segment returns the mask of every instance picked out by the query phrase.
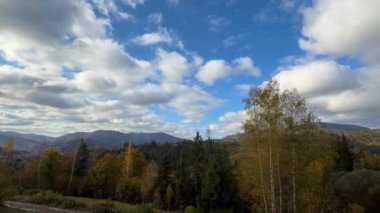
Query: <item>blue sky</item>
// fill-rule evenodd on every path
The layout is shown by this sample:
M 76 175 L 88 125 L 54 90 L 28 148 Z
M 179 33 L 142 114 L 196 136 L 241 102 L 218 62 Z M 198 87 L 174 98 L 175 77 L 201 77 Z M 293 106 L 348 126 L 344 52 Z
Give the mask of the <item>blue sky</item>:
M 380 123 L 380 98 L 376 92 L 379 88 L 380 71 L 378 62 L 380 58 L 379 16 L 375 8 L 379 8 L 379 0 L 337 0 L 332 3 L 327 0 L 254 0 L 215 0 L 211 1 L 161 0 L 70 0 L 66 1 L 52 0 L 15 0 L 0 2 L 0 123 L 3 130 L 8 130 L 56 135 L 77 131 L 93 131 L 99 129 L 109 129 L 127 132 L 152 132 L 161 131 L 183 137 L 191 137 L 197 130 L 203 132 L 210 128 L 214 137 L 220 137 L 240 131 L 246 116 L 242 99 L 247 96 L 247 89 L 253 85 L 261 85 L 271 78 L 278 79 L 281 89 L 296 88 L 307 100 L 311 109 L 317 113 L 323 121 L 357 124 L 377 128 Z

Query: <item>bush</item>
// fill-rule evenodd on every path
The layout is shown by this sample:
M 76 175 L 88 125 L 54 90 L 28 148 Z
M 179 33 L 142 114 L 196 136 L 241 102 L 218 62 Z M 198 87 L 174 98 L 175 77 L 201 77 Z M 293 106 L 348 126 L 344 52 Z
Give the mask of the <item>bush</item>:
M 40 204 L 45 204 L 54 206 L 66 209 L 82 209 L 87 208 L 85 204 L 66 197 L 62 195 L 49 191 L 40 191 L 35 194 L 31 195 L 28 200 L 30 202 Z
M 155 212 L 153 210 L 152 204 L 138 204 L 134 206 L 126 206 L 122 207 L 117 210 L 118 213 L 151 213 Z
M 110 202 L 104 202 L 106 203 L 101 203 L 93 205 L 91 208 L 91 212 L 98 213 L 115 213 L 116 211 L 116 209 L 114 205 Z
M 199 212 L 195 207 L 190 205 L 191 206 L 187 206 L 184 211 L 184 213 L 199 213 Z

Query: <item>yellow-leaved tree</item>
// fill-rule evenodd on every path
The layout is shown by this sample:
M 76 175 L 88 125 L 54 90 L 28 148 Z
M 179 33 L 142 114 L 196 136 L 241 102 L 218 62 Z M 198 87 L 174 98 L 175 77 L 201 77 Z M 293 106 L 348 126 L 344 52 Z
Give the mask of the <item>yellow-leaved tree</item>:
M 324 176 L 332 167 L 332 149 L 330 144 L 323 140 L 323 135 L 316 125 L 318 121 L 315 115 L 308 110 L 305 99 L 301 98 L 295 90 L 280 91 L 278 81 L 271 80 L 263 86 L 252 88 L 246 101 L 246 110 L 248 118 L 244 126 L 245 133 L 242 137 L 242 147 L 237 156 L 238 167 L 237 172 L 242 197 L 251 204 L 251 208 L 260 212 L 321 212 L 324 204 L 324 189 L 323 184 Z

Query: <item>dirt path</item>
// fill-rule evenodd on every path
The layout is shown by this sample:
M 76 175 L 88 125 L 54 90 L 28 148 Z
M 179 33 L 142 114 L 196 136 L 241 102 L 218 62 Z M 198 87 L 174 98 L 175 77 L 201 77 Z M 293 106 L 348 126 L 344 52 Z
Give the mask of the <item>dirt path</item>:
M 49 206 L 33 204 L 29 203 L 12 201 L 4 201 L 4 205 L 10 208 L 20 209 L 32 212 L 45 213 L 83 213 L 83 212 L 71 210 L 62 209 L 53 207 L 49 207 Z

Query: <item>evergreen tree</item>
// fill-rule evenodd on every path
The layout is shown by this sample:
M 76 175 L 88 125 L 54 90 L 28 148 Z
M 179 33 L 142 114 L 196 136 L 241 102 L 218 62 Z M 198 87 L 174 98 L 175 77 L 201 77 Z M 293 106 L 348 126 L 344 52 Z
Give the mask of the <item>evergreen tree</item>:
M 83 177 L 87 175 L 88 168 L 89 164 L 90 154 L 87 146 L 83 139 L 82 138 L 79 146 L 77 150 L 74 167 L 74 175 L 78 177 Z
M 203 212 L 234 212 L 234 206 L 236 203 L 237 188 L 236 181 L 233 171 L 232 164 L 225 149 L 218 149 L 215 153 L 206 169 L 205 174 L 202 179 L 202 184 L 201 193 L 197 200 L 197 204 L 198 208 Z
M 341 136 L 337 138 L 336 147 L 336 151 L 337 155 L 335 159 L 335 164 L 336 170 L 340 171 L 344 171 L 348 172 L 353 170 L 354 158 L 354 156 L 351 150 L 352 148 L 347 138 L 343 133 Z
M 176 194 L 175 192 L 176 199 L 175 197 L 177 208 L 181 209 L 182 210 L 191 202 L 191 198 L 189 198 L 189 193 L 191 190 L 191 185 L 189 185 L 188 171 L 188 167 L 187 163 L 184 158 L 184 153 L 182 149 L 182 151 L 179 160 L 177 161 L 177 165 L 175 175 L 175 186 Z
M 194 138 L 194 143 L 191 155 L 191 162 L 189 176 L 190 184 L 192 184 L 192 190 L 188 192 L 192 195 L 192 201 L 191 203 L 195 205 L 197 197 L 200 195 L 201 189 L 202 175 L 203 177 L 206 162 L 205 157 L 206 159 L 203 140 L 198 131 L 196 135 Z
M 163 160 L 161 162 L 159 167 L 158 176 L 156 180 L 156 192 L 154 193 L 158 193 L 154 196 L 155 202 L 156 203 L 160 203 L 161 205 L 156 207 L 163 209 L 167 209 L 166 195 L 168 186 L 171 182 L 171 171 L 170 164 L 169 160 L 167 156 L 164 156 Z M 160 199 L 159 201 L 156 199 Z

